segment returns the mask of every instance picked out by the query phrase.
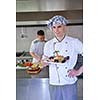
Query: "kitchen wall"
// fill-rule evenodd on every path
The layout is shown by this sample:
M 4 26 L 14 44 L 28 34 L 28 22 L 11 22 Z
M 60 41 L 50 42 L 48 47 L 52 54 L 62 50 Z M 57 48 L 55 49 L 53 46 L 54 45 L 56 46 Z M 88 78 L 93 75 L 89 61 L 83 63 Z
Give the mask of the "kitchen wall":
M 27 53 L 29 51 L 30 45 L 32 40 L 36 38 L 36 35 L 37 31 L 41 29 L 45 31 L 46 39 L 48 40 L 52 38 L 53 38 L 54 35 L 53 34 L 46 26 L 39 26 L 41 27 L 37 26 L 39 27 L 36 26 L 34 27 L 22 27 L 24 28 L 20 27 L 17 27 L 16 30 L 16 52 L 20 52 L 25 50 Z M 83 25 L 74 25 L 72 26 L 68 26 L 68 32 L 70 36 L 79 38 L 82 42 L 83 40 Z M 23 32 L 25 37 L 23 38 L 21 37 Z

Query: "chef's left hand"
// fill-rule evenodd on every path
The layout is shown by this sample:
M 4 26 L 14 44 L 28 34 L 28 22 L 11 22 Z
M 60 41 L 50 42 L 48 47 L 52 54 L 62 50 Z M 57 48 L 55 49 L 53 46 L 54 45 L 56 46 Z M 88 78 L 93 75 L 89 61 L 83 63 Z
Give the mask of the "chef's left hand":
M 74 69 L 70 69 L 69 71 L 68 69 L 68 76 L 70 77 L 74 77 L 79 75 L 79 71 Z
M 69 77 L 73 77 L 81 75 L 83 72 L 83 66 L 81 66 L 78 70 L 72 69 L 68 70 L 68 75 Z

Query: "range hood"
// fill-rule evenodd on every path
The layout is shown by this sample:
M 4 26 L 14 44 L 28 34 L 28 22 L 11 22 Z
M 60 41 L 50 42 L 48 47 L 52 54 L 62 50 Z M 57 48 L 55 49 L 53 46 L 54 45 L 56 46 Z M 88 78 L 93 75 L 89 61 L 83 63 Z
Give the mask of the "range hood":
M 17 0 L 16 3 L 16 12 L 36 12 L 40 11 L 38 12 L 43 11 L 54 11 L 69 10 L 76 10 L 83 9 L 83 0 Z
M 83 0 L 17 0 L 16 3 L 16 19 L 17 25 L 26 24 L 45 24 L 48 19 L 55 15 L 62 15 L 70 20 L 68 21 L 70 22 L 76 22 L 74 23 L 78 22 L 78 23 L 82 22 L 83 16 Z

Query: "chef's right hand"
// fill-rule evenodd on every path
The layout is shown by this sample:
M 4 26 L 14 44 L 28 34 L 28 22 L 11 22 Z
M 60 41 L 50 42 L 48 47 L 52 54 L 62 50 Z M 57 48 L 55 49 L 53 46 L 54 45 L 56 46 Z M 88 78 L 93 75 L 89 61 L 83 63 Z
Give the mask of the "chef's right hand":
M 47 64 L 44 60 L 42 60 L 40 61 L 43 66 L 43 67 L 47 67 L 48 66 L 48 62 Z

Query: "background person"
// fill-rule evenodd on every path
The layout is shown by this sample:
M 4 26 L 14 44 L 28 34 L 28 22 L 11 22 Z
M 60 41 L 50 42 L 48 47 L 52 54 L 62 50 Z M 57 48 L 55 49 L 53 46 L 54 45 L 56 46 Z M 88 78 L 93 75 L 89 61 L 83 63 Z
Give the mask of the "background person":
M 44 45 L 46 42 L 45 38 L 45 34 L 43 30 L 39 30 L 38 32 L 37 30 L 37 38 L 36 39 L 32 41 L 30 48 L 30 54 L 33 58 L 33 62 L 39 62 L 40 61 L 43 54 Z

